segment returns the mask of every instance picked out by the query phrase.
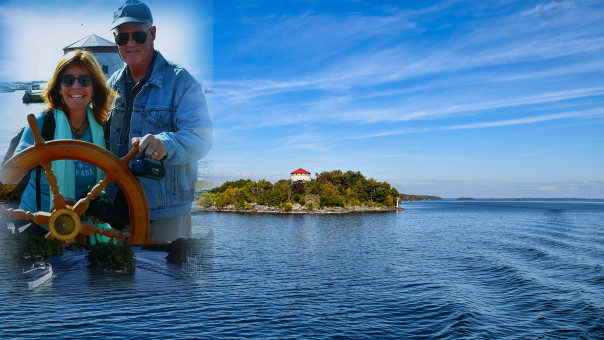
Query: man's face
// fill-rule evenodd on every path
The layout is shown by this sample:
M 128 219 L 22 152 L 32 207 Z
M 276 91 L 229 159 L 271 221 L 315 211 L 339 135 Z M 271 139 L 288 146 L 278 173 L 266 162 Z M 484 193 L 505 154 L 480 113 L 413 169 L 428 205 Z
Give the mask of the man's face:
M 153 42 L 155 38 L 155 26 L 149 28 L 149 24 L 125 23 L 116 28 L 117 32 L 113 36 L 124 33 L 128 33 L 127 42 L 121 46 L 118 43 L 118 49 L 122 58 L 130 68 L 136 68 L 146 66 L 151 62 L 153 55 Z M 137 42 L 135 38 L 143 36 L 146 36 L 146 40 L 142 43 Z M 134 33 L 136 32 L 142 32 L 144 33 Z

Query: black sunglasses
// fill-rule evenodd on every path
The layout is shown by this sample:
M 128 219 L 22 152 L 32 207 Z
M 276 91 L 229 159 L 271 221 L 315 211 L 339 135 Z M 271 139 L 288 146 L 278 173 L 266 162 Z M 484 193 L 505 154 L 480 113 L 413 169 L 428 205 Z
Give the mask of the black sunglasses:
M 71 87 L 75 82 L 77 80 L 79 84 L 83 87 L 87 87 L 91 85 L 92 83 L 92 76 L 88 75 L 80 75 L 79 77 L 75 77 L 69 74 L 65 74 L 60 77 L 60 82 L 63 86 L 67 87 Z
M 131 34 L 133 39 L 136 43 L 141 44 L 145 43 L 147 39 L 147 33 L 143 31 L 135 31 L 135 32 L 128 33 L 130 32 L 123 33 L 119 33 L 114 36 L 116 41 L 117 45 L 122 46 L 128 43 Z

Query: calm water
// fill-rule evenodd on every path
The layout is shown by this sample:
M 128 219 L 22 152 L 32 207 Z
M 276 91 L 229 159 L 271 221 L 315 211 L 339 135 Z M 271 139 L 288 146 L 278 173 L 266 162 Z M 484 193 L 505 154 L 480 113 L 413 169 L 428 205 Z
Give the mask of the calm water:
M 45 105 L 42 103 L 37 103 L 23 104 L 22 99 L 24 92 L 23 90 L 6 93 L 0 93 L 0 115 L 1 119 L 0 130 L 0 164 L 13 136 L 18 132 L 20 128 L 27 125 L 27 114 L 41 112 Z
M 0 285 L 0 338 L 60 337 L 75 338 L 141 337 L 166 338 L 351 338 L 359 339 L 412 338 L 604 339 L 604 202 L 406 202 L 404 212 L 337 215 L 252 215 L 200 213 L 194 215 L 194 236 L 203 239 L 204 246 L 199 251 L 203 266 L 203 274 L 195 279 L 182 279 L 179 274 L 179 265 L 166 262 L 165 254 L 136 249 L 137 269 L 133 275 L 90 274 L 83 253 L 73 252 L 50 260 L 57 275 L 48 283 L 29 293 L 6 283 Z M 0 272 L 4 278 L 21 270 L 27 263 L 4 259 L 0 265 Z

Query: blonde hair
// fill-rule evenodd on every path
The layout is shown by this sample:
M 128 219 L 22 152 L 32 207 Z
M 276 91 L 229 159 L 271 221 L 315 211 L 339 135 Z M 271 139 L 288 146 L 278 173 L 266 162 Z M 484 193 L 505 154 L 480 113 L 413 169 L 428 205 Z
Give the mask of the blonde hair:
M 44 98 L 48 108 L 53 109 L 60 109 L 67 113 L 65 105 L 59 92 L 61 84 L 59 80 L 66 70 L 74 66 L 81 66 L 87 69 L 91 73 L 93 86 L 92 103 L 92 107 L 95 119 L 99 124 L 103 125 L 107 118 L 108 113 L 116 94 L 105 82 L 105 76 L 100 66 L 93 55 L 88 50 L 76 50 L 66 54 L 57 65 L 53 76 L 48 83 L 43 93 Z

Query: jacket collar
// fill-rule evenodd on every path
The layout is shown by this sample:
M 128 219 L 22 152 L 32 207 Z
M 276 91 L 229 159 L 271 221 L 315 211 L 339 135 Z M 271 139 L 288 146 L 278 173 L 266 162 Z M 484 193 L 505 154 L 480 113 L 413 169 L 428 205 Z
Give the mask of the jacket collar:
M 163 74 L 164 66 L 166 61 L 159 51 L 155 50 L 155 59 L 153 63 L 153 68 L 152 72 L 148 81 L 149 83 L 161 88 L 163 83 Z
M 161 88 L 163 83 L 163 73 L 166 62 L 165 58 L 163 56 L 159 51 L 155 50 L 155 60 L 153 64 L 153 68 L 150 76 L 147 82 L 160 88 Z M 112 85 L 116 86 L 118 88 L 122 88 L 124 83 L 126 79 L 126 72 L 127 66 L 124 62 L 124 65 L 116 79 Z

